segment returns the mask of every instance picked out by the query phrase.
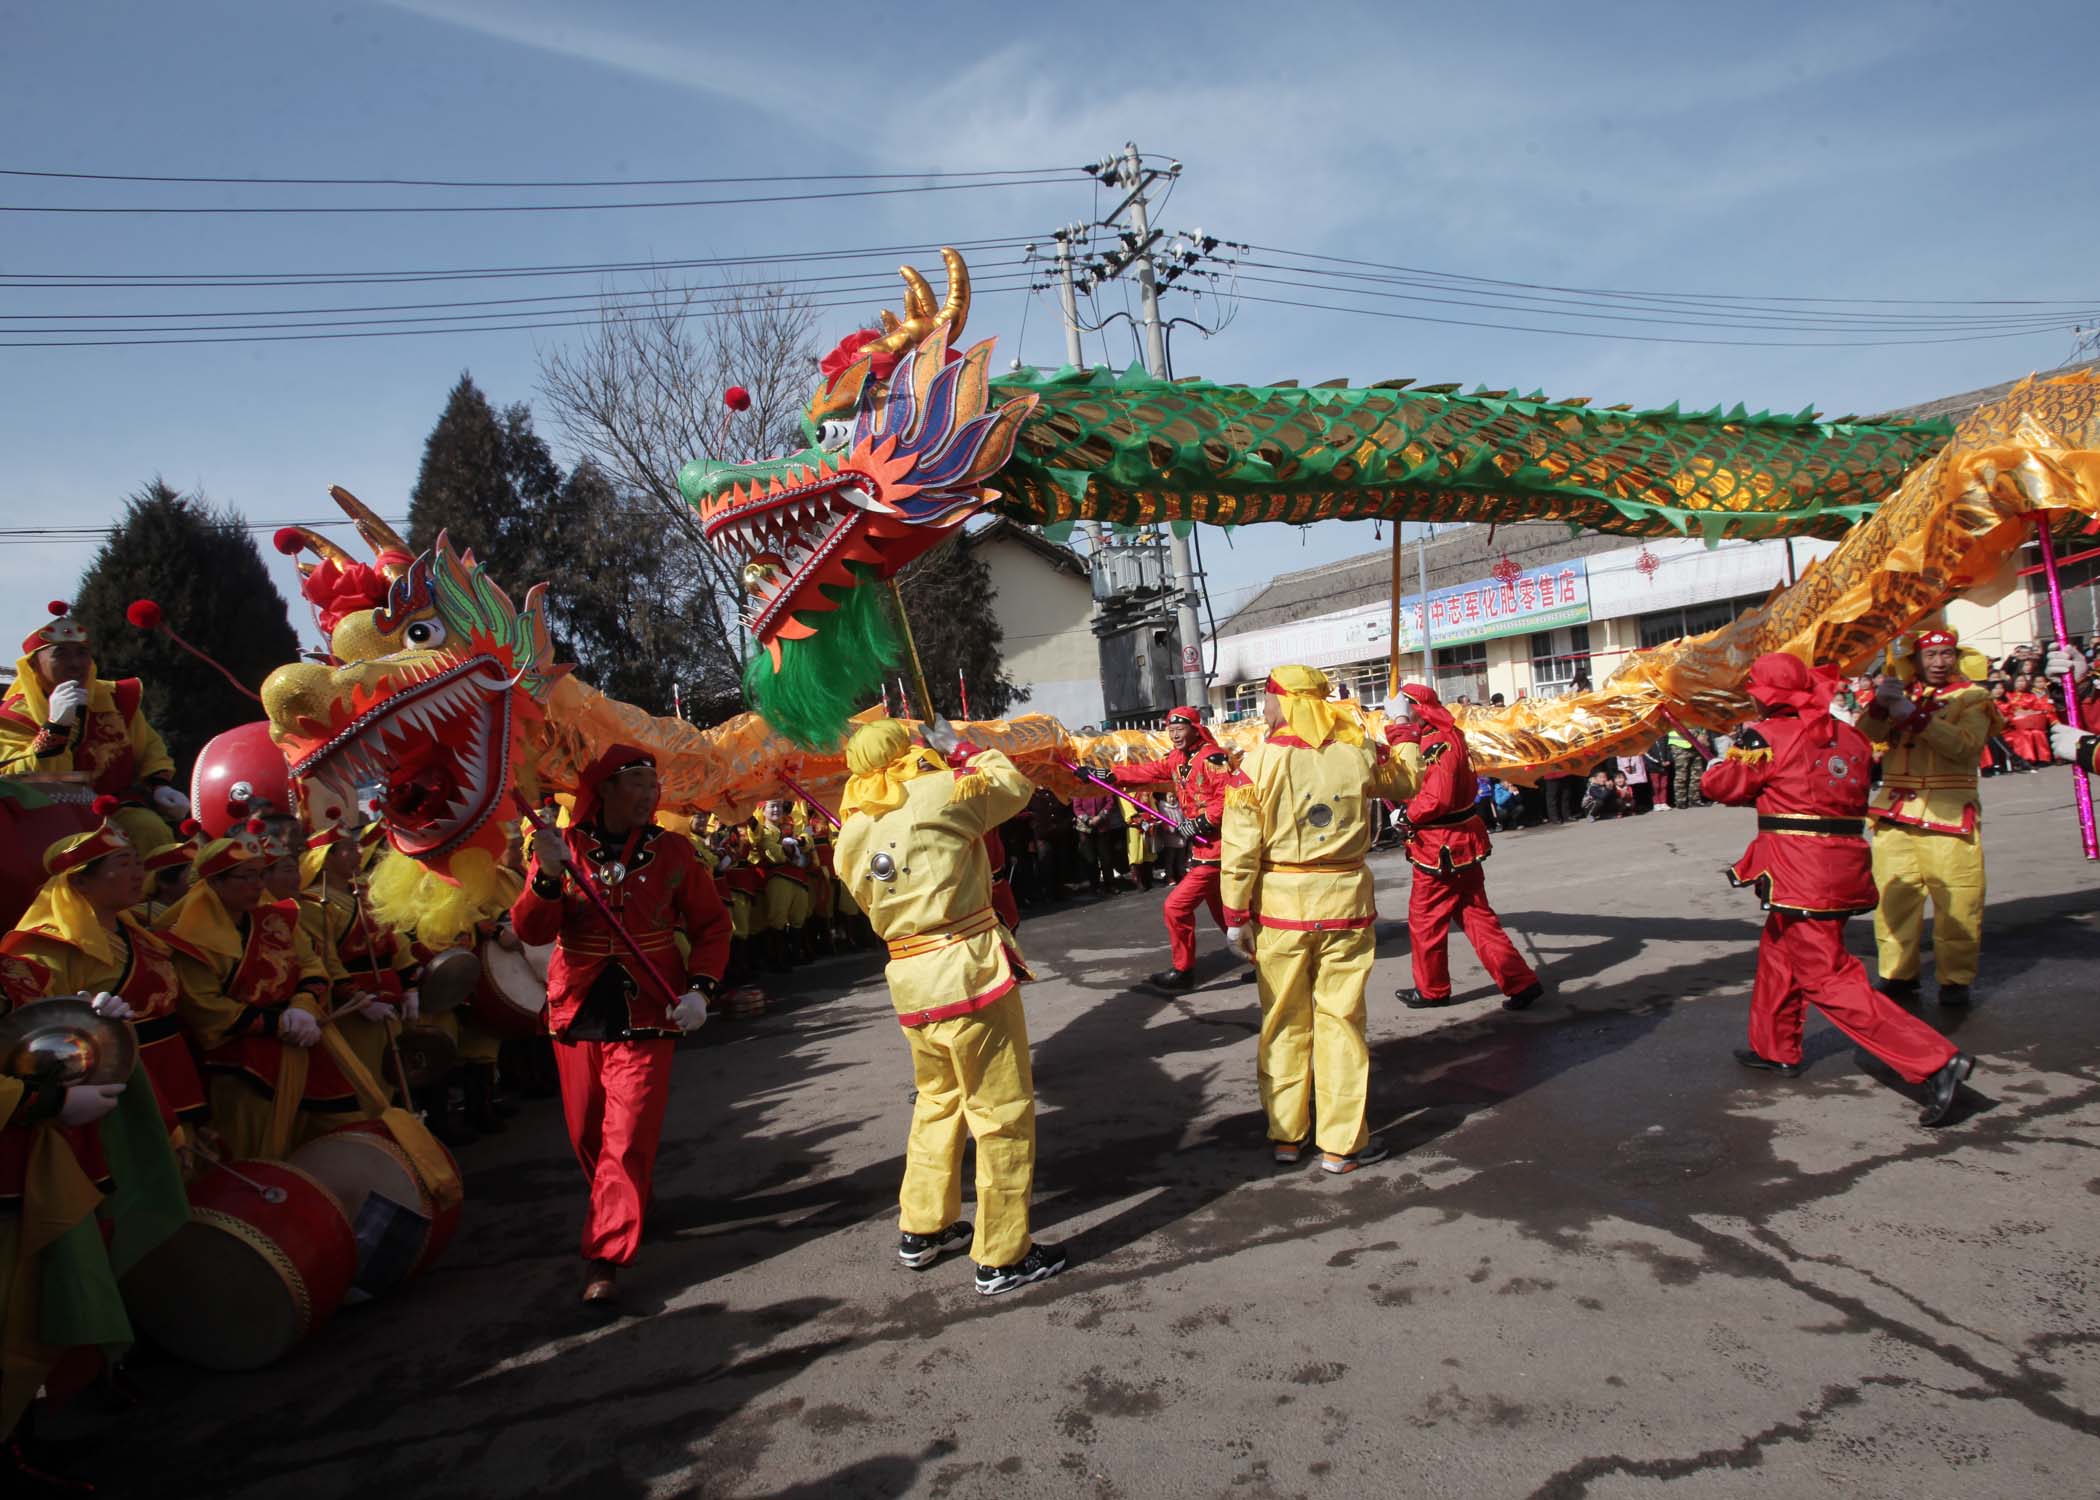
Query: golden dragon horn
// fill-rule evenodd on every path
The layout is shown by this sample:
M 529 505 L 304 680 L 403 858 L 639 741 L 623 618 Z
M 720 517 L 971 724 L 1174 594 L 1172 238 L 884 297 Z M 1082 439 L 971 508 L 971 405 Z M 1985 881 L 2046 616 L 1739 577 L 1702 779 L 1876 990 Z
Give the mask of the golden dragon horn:
M 970 307 L 970 283 L 966 266 L 958 251 L 944 247 L 941 252 L 948 279 L 946 299 L 936 310 L 930 286 L 916 269 L 908 265 L 899 268 L 906 285 L 905 316 L 901 323 L 884 314 L 885 334 L 865 347 L 874 352 L 898 353 L 915 345 L 938 326 L 946 325 L 951 340 L 961 332 Z
M 296 535 L 304 549 L 316 554 L 317 559 L 332 561 L 339 567 L 350 567 L 355 561 L 351 554 L 330 539 L 307 527 L 294 526 L 283 529 Z M 319 565 L 318 561 L 297 559 L 295 565 L 302 577 L 308 575 Z
M 352 493 L 340 486 L 332 486 L 329 494 L 352 521 L 364 542 L 377 556 L 390 551 L 411 555 L 412 549 L 390 526 Z

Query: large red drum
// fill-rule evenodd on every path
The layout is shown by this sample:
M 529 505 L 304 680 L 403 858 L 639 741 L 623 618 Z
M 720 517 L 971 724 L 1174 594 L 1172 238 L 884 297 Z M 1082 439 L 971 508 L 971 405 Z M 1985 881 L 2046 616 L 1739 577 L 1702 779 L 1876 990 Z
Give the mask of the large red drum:
M 322 1326 L 343 1302 L 356 1273 L 357 1251 L 351 1225 L 333 1196 L 314 1178 L 287 1162 L 245 1161 L 209 1169 L 190 1186 L 191 1221 L 134 1267 L 121 1283 L 127 1307 L 136 1329 L 175 1356 L 210 1370 L 245 1371 L 272 1365 Z
M 480 946 L 482 981 L 469 1003 L 476 1017 L 489 1032 L 504 1039 L 524 1038 L 544 1033 L 547 998 L 547 973 L 555 945 L 521 945 L 513 950 L 490 938 Z
M 307 1173 L 331 1194 L 356 1231 L 358 1263 L 356 1286 L 372 1295 L 429 1268 L 442 1254 L 457 1231 L 461 1213 L 460 1203 L 441 1209 L 413 1162 L 381 1121 L 356 1123 L 309 1141 L 293 1152 L 289 1163 Z M 421 1225 L 410 1244 L 389 1244 L 386 1222 L 394 1205 L 412 1211 Z

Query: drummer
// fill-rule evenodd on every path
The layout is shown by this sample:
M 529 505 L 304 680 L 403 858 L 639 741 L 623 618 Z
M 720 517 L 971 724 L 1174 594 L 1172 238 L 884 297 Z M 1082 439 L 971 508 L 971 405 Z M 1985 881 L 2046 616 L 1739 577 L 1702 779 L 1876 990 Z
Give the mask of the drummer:
M 0 937 L 0 954 L 14 961 L 0 966 L 0 987 L 11 1004 L 30 1003 L 47 996 L 80 993 L 116 996 L 120 1013 L 134 1021 L 143 1063 L 170 1139 L 180 1147 L 209 1114 L 204 1086 L 177 1018 L 178 987 L 168 937 L 154 934 L 136 913 L 146 868 L 125 833 L 108 820 L 120 804 L 106 796 L 94 805 L 105 821 L 95 829 L 57 840 L 44 851 L 45 883 L 13 931 Z
M 203 848 L 195 863 L 196 884 L 160 919 L 157 930 L 171 938 L 183 1026 L 200 1052 L 214 1126 L 236 1158 L 282 1159 L 302 1136 L 301 1106 L 310 1089 L 320 1100 L 349 1095 L 349 1084 L 325 1051 L 319 1051 L 328 984 L 325 969 L 301 959 L 296 908 L 264 901 L 265 853 L 260 822 L 253 820 Z M 331 1124 L 357 1117 L 352 1113 L 330 1110 Z M 310 1117 L 304 1127 L 310 1134 L 320 1130 Z
M 355 833 L 338 825 L 312 837 L 300 857 L 299 924 L 330 978 L 333 1021 L 364 1068 L 391 1094 L 393 1079 L 386 1056 L 402 1022 L 416 1020 L 416 991 L 408 982 L 416 965 L 413 958 L 391 930 L 374 922 L 366 911 L 358 884 L 360 858 Z

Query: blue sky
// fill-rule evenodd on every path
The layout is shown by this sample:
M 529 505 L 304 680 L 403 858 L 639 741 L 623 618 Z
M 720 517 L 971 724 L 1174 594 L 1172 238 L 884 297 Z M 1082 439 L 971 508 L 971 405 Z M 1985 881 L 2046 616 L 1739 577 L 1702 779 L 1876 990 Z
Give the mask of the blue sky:
M 1922 299 L 2091 298 L 2100 305 L 2088 76 L 2100 11 L 2088 5 L 1156 6 L 704 7 L 681 3 L 404 0 L 396 4 L 0 5 L 0 167 L 144 174 L 550 179 L 1004 170 L 1092 160 L 1131 139 L 1186 166 L 1159 224 L 1257 244 L 1525 282 L 1679 292 Z M 262 520 L 324 516 L 333 483 L 398 516 L 447 388 L 467 368 L 497 401 L 534 398 L 538 355 L 574 330 L 333 341 L 0 351 L 0 527 L 104 522 L 155 471 Z M 0 214 L 0 274 L 388 270 L 638 261 L 910 244 L 1029 235 L 1096 212 L 1094 191 L 1077 176 L 1058 185 L 771 205 L 530 215 L 139 216 Z M 1796 348 L 1621 342 L 1413 322 L 1245 302 L 1215 340 L 1177 335 L 1177 371 L 1235 380 L 1416 377 L 1633 401 L 1870 411 L 2055 366 L 2072 351 L 2067 332 L 1890 347 Z M 193 314 L 599 289 L 581 281 L 250 289 L 0 290 L 7 328 L 113 313 Z M 0 177 L 0 204 L 384 203 L 726 196 L 772 188 L 437 194 L 401 189 L 161 187 Z M 1368 530 L 1335 525 L 1270 546 L 1207 549 L 1222 604 L 1269 572 L 1367 549 Z M 0 597 L 24 623 L 76 577 L 92 546 L 0 540 Z M 1032 363 L 1063 362 L 1053 301 L 986 293 L 971 326 Z M 1391 301 L 1391 311 L 1535 322 L 1453 307 Z M 1312 301 L 1338 298 L 1241 282 L 1242 291 Z M 824 313 L 835 333 L 867 320 L 844 306 Z M 1127 364 L 1131 340 L 1112 330 L 1104 353 Z

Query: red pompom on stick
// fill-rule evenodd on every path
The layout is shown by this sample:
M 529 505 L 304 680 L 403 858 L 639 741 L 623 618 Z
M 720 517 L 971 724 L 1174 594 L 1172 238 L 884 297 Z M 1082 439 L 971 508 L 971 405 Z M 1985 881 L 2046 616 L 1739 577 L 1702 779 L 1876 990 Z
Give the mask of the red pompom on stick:
M 201 823 L 194 818 L 186 818 L 177 826 L 177 833 L 186 838 L 193 838 L 203 831 Z
M 106 818 L 121 806 L 119 799 L 112 795 L 105 794 L 95 798 L 91 805 L 91 810 L 96 817 Z
M 724 393 L 725 404 L 733 411 L 742 412 L 748 410 L 751 405 L 751 398 L 747 389 L 741 386 L 729 386 Z
M 245 831 L 253 835 L 261 835 L 267 831 L 267 824 L 259 817 L 249 819 L 243 826 Z
M 276 531 L 273 536 L 273 544 L 276 550 L 285 556 L 294 556 L 302 550 L 305 544 L 302 535 L 296 528 L 286 527 Z
M 235 689 L 253 701 L 261 703 L 260 695 L 242 683 L 229 669 L 205 652 L 187 641 L 168 624 L 161 606 L 149 597 L 133 600 L 126 610 L 126 619 L 136 628 L 147 631 L 160 631 L 178 647 L 214 668 Z M 54 606 L 54 612 L 61 612 L 64 606 Z
M 69 612 L 70 606 L 66 601 L 52 600 L 47 603 L 47 611 L 54 617 L 63 617 Z

